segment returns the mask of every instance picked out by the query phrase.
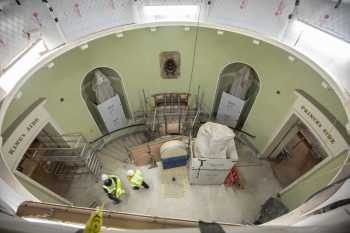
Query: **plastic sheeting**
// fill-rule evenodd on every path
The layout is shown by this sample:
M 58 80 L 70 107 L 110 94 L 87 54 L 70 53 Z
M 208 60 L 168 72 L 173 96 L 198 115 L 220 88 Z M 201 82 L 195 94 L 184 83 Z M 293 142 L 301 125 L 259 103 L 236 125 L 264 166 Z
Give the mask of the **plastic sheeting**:
M 110 81 L 101 71 L 97 70 L 95 72 L 95 76 L 92 84 L 92 88 L 96 95 L 97 104 L 100 104 L 106 101 L 111 98 L 115 95 L 115 93 L 112 86 Z
M 341 4 L 338 4 L 338 1 L 320 0 L 310 0 L 306 1 L 301 1 L 297 16 L 299 20 L 300 20 L 329 33 L 350 43 L 350 29 L 349 25 L 350 21 L 349 13 L 350 9 L 350 3 L 346 3 L 344 0 Z
M 224 92 L 223 92 L 218 110 L 217 116 L 216 117 L 216 121 L 223 124 L 233 127 L 236 127 L 241 114 L 243 108 L 246 102 L 237 97 L 228 94 Z
M 231 129 L 226 126 L 217 123 L 209 122 L 201 126 L 198 132 L 196 141 L 195 146 L 195 150 L 198 157 L 215 158 L 227 158 L 227 151 L 230 144 L 234 139 L 235 135 Z
M 245 100 L 247 95 L 247 93 L 252 84 L 253 81 L 251 77 L 250 78 L 251 72 L 251 71 L 249 67 L 248 66 L 244 66 L 236 72 L 235 75 L 239 77 L 233 81 L 230 91 L 230 94 L 243 100 Z

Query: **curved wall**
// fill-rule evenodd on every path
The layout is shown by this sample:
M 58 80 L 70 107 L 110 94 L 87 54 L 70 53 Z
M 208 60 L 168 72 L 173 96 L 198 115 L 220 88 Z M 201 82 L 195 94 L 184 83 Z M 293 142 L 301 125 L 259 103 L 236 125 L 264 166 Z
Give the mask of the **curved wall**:
M 149 95 L 157 92 L 174 91 L 190 91 L 195 95 L 199 84 L 204 92 L 203 111 L 211 113 L 215 98 L 216 88 L 220 73 L 227 64 L 238 62 L 246 63 L 255 69 L 261 82 L 259 93 L 243 129 L 256 136 L 254 143 L 260 152 L 264 148 L 284 121 L 295 99 L 294 89 L 302 89 L 315 99 L 333 114 L 334 119 L 340 122 L 344 126 L 346 122 L 346 114 L 339 99 L 333 90 L 324 88 L 320 85 L 323 80 L 319 74 L 303 62 L 297 59 L 292 63 L 288 58 L 289 54 L 281 49 L 265 42 L 255 45 L 250 37 L 227 31 L 222 35 L 218 35 L 216 30 L 202 27 L 198 29 L 198 35 L 196 40 L 196 28 L 192 27 L 190 31 L 186 31 L 180 26 L 162 26 L 155 32 L 151 32 L 148 28 L 126 31 L 123 38 L 116 38 L 114 34 L 89 42 L 89 48 L 85 50 L 78 48 L 72 49 L 54 60 L 55 66 L 51 69 L 44 67 L 35 73 L 21 88 L 22 98 L 13 100 L 5 117 L 4 130 L 32 103 L 38 98 L 43 97 L 47 98 L 47 105 L 48 110 L 60 127 L 66 132 L 82 132 L 90 141 L 101 135 L 81 97 L 80 88 L 82 80 L 88 72 L 97 67 L 109 67 L 117 71 L 123 81 L 132 113 L 142 109 L 142 88 Z M 165 80 L 160 77 L 159 62 L 159 54 L 163 51 L 179 51 L 181 55 L 181 78 L 174 80 Z M 191 80 L 192 61 L 194 66 Z M 60 102 L 60 98 L 64 98 L 64 102 Z M 279 90 L 280 94 L 275 93 Z M 195 58 L 193 63 L 193 54 Z

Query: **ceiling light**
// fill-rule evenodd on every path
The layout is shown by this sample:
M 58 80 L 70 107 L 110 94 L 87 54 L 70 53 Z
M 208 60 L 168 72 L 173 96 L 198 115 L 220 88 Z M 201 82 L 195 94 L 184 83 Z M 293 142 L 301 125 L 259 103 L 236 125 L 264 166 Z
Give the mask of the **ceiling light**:
M 149 20 L 156 21 L 172 21 L 177 20 L 192 21 L 196 21 L 198 16 L 199 10 L 199 6 L 195 5 L 153 5 L 151 6 L 143 6 L 143 12 L 144 20 L 149 21 Z
M 117 38 L 121 38 L 125 36 L 124 35 L 123 33 L 117 33 L 116 36 Z
M 15 98 L 17 99 L 17 100 L 21 98 L 23 94 L 21 91 L 19 91 L 16 96 Z
M 349 43 L 346 42 L 336 37 L 317 28 L 304 23 L 298 20 L 293 23 L 294 30 L 297 31 L 302 32 L 301 37 L 298 43 L 299 44 L 304 47 L 309 51 L 313 50 L 319 54 L 321 53 L 326 54 L 330 57 L 333 57 L 334 60 L 341 59 L 347 61 L 349 56 L 350 48 Z M 328 44 L 330 46 L 324 46 Z
M 88 44 L 85 44 L 80 46 L 81 50 L 86 50 L 88 48 Z
M 41 58 L 40 54 L 48 49 L 45 47 L 43 40 L 39 40 L 39 41 L 35 43 L 32 47 L 21 56 L 18 59 L 10 68 L 6 70 L 4 74 L 1 76 L 0 83 L 0 89 L 2 89 L 5 93 L 9 93 L 25 74 L 36 65 Z M 2 97 L 1 95 L 0 98 Z
M 328 89 L 328 84 L 324 81 L 322 81 L 321 84 L 322 87 L 326 89 Z
M 52 62 L 47 65 L 47 66 L 49 69 L 53 68 L 55 64 Z
M 258 45 L 260 45 L 260 41 L 258 40 L 253 40 L 253 44 Z

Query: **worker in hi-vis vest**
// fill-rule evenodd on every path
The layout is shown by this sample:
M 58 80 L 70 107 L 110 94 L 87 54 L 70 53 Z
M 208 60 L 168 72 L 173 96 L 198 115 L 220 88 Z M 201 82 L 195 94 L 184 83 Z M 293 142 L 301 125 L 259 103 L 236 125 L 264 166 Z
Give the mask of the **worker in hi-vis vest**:
M 128 179 L 130 183 L 133 188 L 133 189 L 137 190 L 141 188 L 141 186 L 142 186 L 147 189 L 149 188 L 149 185 L 144 181 L 144 177 L 141 172 L 140 170 L 135 170 L 137 171 L 132 170 L 128 170 L 127 173 L 127 179 Z
M 121 202 L 120 198 L 124 193 L 125 195 L 125 191 L 122 186 L 122 183 L 119 177 L 115 175 L 112 175 L 102 174 L 101 179 L 102 177 L 103 187 L 104 191 L 105 191 L 110 199 L 114 201 L 115 204 L 117 204 Z

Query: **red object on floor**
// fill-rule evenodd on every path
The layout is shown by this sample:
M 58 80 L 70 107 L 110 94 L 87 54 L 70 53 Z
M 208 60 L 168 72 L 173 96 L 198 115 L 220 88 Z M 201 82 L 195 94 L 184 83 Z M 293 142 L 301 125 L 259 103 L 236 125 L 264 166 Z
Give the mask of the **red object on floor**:
M 231 169 L 224 182 L 225 186 L 233 186 L 234 184 L 238 184 L 240 187 L 240 176 L 238 168 L 237 169 L 234 165 Z

